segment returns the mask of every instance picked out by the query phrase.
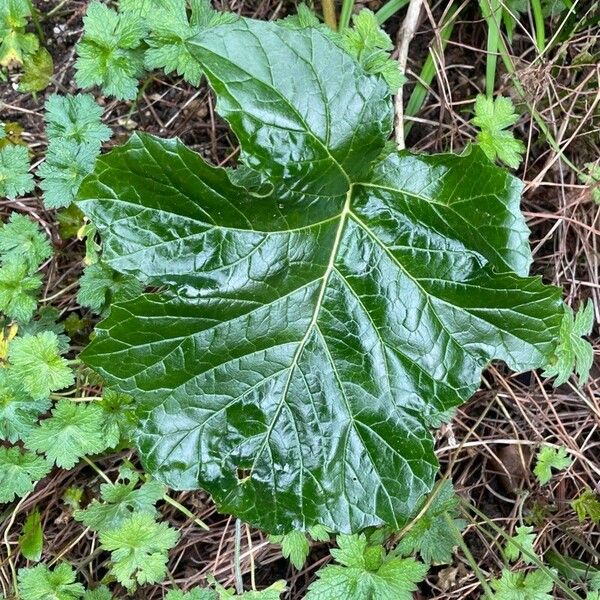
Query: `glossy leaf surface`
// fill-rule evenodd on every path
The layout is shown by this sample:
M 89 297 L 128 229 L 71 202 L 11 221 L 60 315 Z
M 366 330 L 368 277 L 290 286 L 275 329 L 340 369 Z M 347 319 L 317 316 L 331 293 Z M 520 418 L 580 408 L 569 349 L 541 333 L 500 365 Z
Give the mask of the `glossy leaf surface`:
M 398 152 L 378 159 L 392 128 L 392 111 L 384 79 L 366 74 L 354 60 L 315 29 L 293 30 L 271 23 L 242 20 L 207 31 L 191 47 L 217 96 L 219 109 L 240 141 L 244 166 L 234 172 L 213 167 L 178 141 L 138 136 L 98 160 L 95 173 L 81 184 L 80 205 L 103 236 L 103 260 L 114 269 L 164 290 L 114 304 L 83 357 L 113 386 L 135 397 L 145 412 L 135 439 L 147 470 L 176 489 L 207 488 L 220 508 L 274 533 L 321 524 L 346 533 L 381 523 L 401 527 L 433 484 L 437 467 L 428 422 L 441 412 L 466 401 L 478 387 L 482 368 L 492 359 L 505 360 L 512 369 L 529 369 L 545 364 L 554 347 L 562 316 L 559 290 L 526 276 L 531 259 L 525 223 L 519 211 L 520 183 L 475 150 L 466 155 L 417 156 Z

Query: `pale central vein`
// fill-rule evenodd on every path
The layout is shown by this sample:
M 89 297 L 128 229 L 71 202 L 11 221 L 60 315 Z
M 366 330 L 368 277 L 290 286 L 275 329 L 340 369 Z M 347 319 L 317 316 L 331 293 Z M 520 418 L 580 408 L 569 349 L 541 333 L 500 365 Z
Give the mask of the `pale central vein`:
M 280 400 L 274 413 L 269 427 L 265 433 L 265 437 L 263 442 L 258 450 L 254 461 L 250 470 L 250 475 L 246 480 L 250 478 L 258 460 L 268 443 L 272 431 L 283 406 L 286 404 L 287 395 L 292 378 L 293 373 L 302 355 L 304 349 L 317 322 L 323 302 L 331 273 L 333 272 L 347 217 L 350 213 L 350 208 L 353 188 L 351 184 L 346 195 L 344 205 L 339 217 L 340 221 L 336 233 L 328 263 L 322 277 L 322 280 L 311 320 L 302 339 L 301 339 L 290 364 L 288 374 Z

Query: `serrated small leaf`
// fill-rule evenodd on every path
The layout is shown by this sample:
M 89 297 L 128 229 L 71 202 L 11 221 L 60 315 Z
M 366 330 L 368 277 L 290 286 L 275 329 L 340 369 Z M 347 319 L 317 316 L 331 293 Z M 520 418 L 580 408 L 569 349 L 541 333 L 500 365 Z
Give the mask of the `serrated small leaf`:
M 330 536 L 331 530 L 328 528 L 320 524 L 316 524 L 308 529 L 308 533 L 313 540 L 321 542 L 330 542 Z
M 41 565 L 31 568 L 20 569 L 18 573 L 19 590 L 21 600 L 75 600 L 81 598 L 85 591 L 83 585 L 75 581 L 76 576 L 72 567 L 66 563 L 61 563 L 52 570 L 45 565 Z
M 10 375 L 36 400 L 44 399 L 48 397 L 52 391 L 57 391 L 69 386 L 74 382 L 74 376 L 65 359 L 59 355 L 59 337 L 51 331 L 44 331 L 35 335 L 27 334 L 12 341 L 9 348 Z
M 105 389 L 102 399 L 97 404 L 102 411 L 103 419 L 103 434 L 109 447 L 115 447 L 122 441 L 129 440 L 131 433 L 136 427 L 138 420 L 135 410 L 136 408 L 134 400 L 131 396 L 117 392 L 113 390 Z
M 310 585 L 306 600 L 362 600 L 369 598 L 404 600 L 411 600 L 416 589 L 416 584 L 423 580 L 428 570 L 427 566 L 411 558 L 404 559 L 385 554 L 383 546 L 369 546 L 364 535 L 338 536 L 338 548 L 330 551 L 340 565 L 327 565 L 317 571 L 317 580 Z
M 83 306 L 88 308 L 97 313 L 101 313 L 113 299 L 126 300 L 139 296 L 143 290 L 143 285 L 135 278 L 117 272 L 102 262 L 98 262 L 85 268 L 84 272 L 79 281 L 80 288 L 77 295 L 77 301 Z
M 18 331 L 20 336 L 31 335 L 33 336 L 45 332 L 50 332 L 56 334 L 59 355 L 67 352 L 70 346 L 70 342 L 69 338 L 65 333 L 65 327 L 64 322 L 57 322 L 61 316 L 59 310 L 51 306 L 46 305 L 39 308 L 36 314 L 32 320 L 25 324 L 20 325 Z
M 40 47 L 35 53 L 24 59 L 23 73 L 18 88 L 20 92 L 31 93 L 39 92 L 45 89 L 50 83 L 54 69 L 54 63 L 51 55 L 45 48 Z
M 594 319 L 594 309 L 592 301 L 588 300 L 587 304 L 575 314 L 570 307 L 566 307 L 560 331 L 560 340 L 555 353 L 550 359 L 543 374 L 546 377 L 555 377 L 554 388 L 566 383 L 573 372 L 577 374 L 579 386 L 583 385 L 587 381 L 593 362 L 594 353 L 592 345 L 581 337 L 591 335 Z
M 507 131 L 495 131 L 483 130 L 477 134 L 477 142 L 491 161 L 498 159 L 503 162 L 508 166 L 515 169 L 520 165 L 525 148 L 524 144 L 519 140 L 515 139 L 512 133 Z
M 240 594 L 236 594 L 235 590 L 230 588 L 225 588 L 216 581 L 212 575 L 207 576 L 208 582 L 215 586 L 217 594 L 215 598 L 222 600 L 238 599 L 243 600 L 280 600 L 282 593 L 286 591 L 287 587 L 285 581 L 281 580 L 271 584 L 268 588 L 258 591 L 253 590 L 244 592 Z M 212 597 L 208 596 L 206 600 L 212 600 Z
M 491 588 L 495 591 L 494 600 L 553 600 L 552 591 L 554 587 L 554 582 L 552 577 L 546 572 L 541 570 L 537 570 L 526 573 L 522 572 L 512 572 L 506 569 L 502 571 L 500 579 L 491 580 L 490 584 Z
M 9 318 L 22 323 L 27 323 L 32 317 L 37 307 L 36 295 L 42 285 L 41 275 L 30 275 L 30 267 L 26 260 L 18 262 L 9 262 L 0 267 L 0 311 L 6 314 Z
M 147 18 L 150 13 L 160 9 L 161 0 L 119 0 L 119 11 L 124 13 L 129 12 L 140 17 Z
M 459 500 L 450 481 L 445 481 L 435 495 L 424 514 L 420 517 L 403 537 L 395 548 L 394 552 L 403 556 L 411 555 L 416 552 L 420 553 L 421 557 L 426 563 L 443 564 L 451 562 L 454 548 L 457 544 L 455 530 L 462 531 L 466 526 L 466 521 L 458 518 L 458 508 Z M 455 528 L 450 527 L 447 520 L 451 518 Z
M 23 526 L 22 534 L 19 538 L 19 543 L 21 554 L 27 559 L 33 561 L 39 561 L 42 554 L 44 538 L 40 514 L 38 509 L 34 509 L 27 517 Z
M 500 96 L 495 99 L 485 97 L 484 95 L 478 95 L 475 102 L 475 115 L 472 120 L 473 124 L 482 129 L 493 130 L 500 130 L 505 129 L 515 124 L 518 120 L 519 116 L 515 111 L 512 102 L 509 98 Z
M 588 488 L 577 498 L 572 501 L 571 505 L 577 516 L 580 523 L 584 523 L 588 517 L 590 521 L 596 525 L 600 524 L 600 500 L 596 494 L 592 490 Z
M 544 485 L 549 482 L 552 477 L 552 470 L 561 471 L 569 467 L 573 460 L 568 456 L 566 448 L 560 447 L 556 449 L 551 446 L 543 446 L 539 451 L 536 457 L 536 464 L 534 468 L 534 472 L 540 484 Z
M 0 7 L 0 39 L 6 36 L 10 30 L 21 28 L 27 26 L 27 19 L 31 14 L 31 6 L 27 0 L 5 0 Z
M 134 514 L 148 514 L 153 517 L 157 514 L 155 504 L 164 496 L 166 489 L 161 483 L 152 480 L 142 484 L 139 488 L 135 490 L 136 482 L 109 484 L 101 484 L 101 502 L 93 500 L 85 510 L 77 510 L 74 514 L 74 518 L 96 531 L 104 531 L 119 527 L 130 517 Z
M 296 569 L 301 569 L 306 561 L 310 550 L 310 546 L 305 533 L 300 531 L 293 531 L 280 536 L 272 536 L 271 542 L 281 544 L 282 556 L 290 561 Z
M 327 26 L 321 22 L 313 10 L 312 10 L 304 3 L 302 3 L 297 6 L 297 13 L 290 15 L 279 21 L 279 25 L 295 29 L 300 29 L 309 27 L 325 29 Z
M 34 484 L 45 476 L 51 470 L 51 464 L 42 457 L 32 452 L 24 451 L 17 447 L 0 447 L 0 503 L 10 502 L 16 497 L 21 497 L 33 490 Z
M 475 115 L 472 120 L 473 124 L 480 128 L 477 138 L 478 143 L 490 160 L 494 161 L 497 158 L 512 168 L 517 168 L 522 160 L 521 154 L 525 151 L 525 145 L 519 140 L 515 139 L 513 133 L 505 130 L 516 123 L 520 117 L 514 110 L 512 102 L 509 98 L 498 96 L 495 100 L 482 95 L 478 95 L 475 102 Z
M 27 24 L 28 18 L 31 14 L 31 6 L 27 0 L 4 0 L 0 6 L 0 66 L 9 66 L 13 64 L 21 64 L 26 57 L 37 49 L 38 43 L 37 38 L 32 34 L 25 34 L 24 29 Z
M 220 600 L 217 592 L 208 588 L 194 588 L 186 592 L 178 590 L 170 590 L 165 597 L 165 600 Z
M 140 46 L 146 33 L 145 21 L 133 12 L 118 13 L 100 2 L 95 1 L 89 4 L 84 21 L 84 35 L 76 47 L 78 57 L 75 65 L 77 84 L 84 89 L 98 84 L 106 95 L 112 95 L 121 100 L 131 100 L 136 97 L 139 77 L 143 72 L 143 50 Z
M 107 141 L 111 136 L 111 129 L 101 121 L 103 110 L 95 101 L 92 94 L 61 95 L 53 94 L 46 100 L 45 107 L 46 134 L 50 141 L 59 140 L 66 140 L 81 144 L 94 144 L 99 148 L 102 142 Z
M 234 21 L 239 17 L 233 13 L 217 11 L 211 8 L 210 0 L 191 0 L 191 14 L 188 18 L 185 1 L 179 0 L 164 0 L 154 10 L 148 11 L 146 18 L 149 26 L 150 32 L 147 42 L 150 47 L 145 53 L 145 64 L 148 69 L 162 68 L 168 74 L 175 71 L 189 83 L 195 86 L 199 85 L 202 74 L 202 70 L 199 62 L 189 51 L 188 42 L 195 37 L 201 35 L 206 28 Z
M 535 561 L 530 555 L 537 556 L 534 546 L 537 536 L 533 530 L 533 526 L 517 526 L 515 534 L 508 540 L 504 550 L 506 558 L 510 561 L 514 562 L 520 559 L 527 564 L 531 564 Z
M 102 412 L 99 407 L 88 403 L 77 403 L 64 399 L 58 402 L 52 411 L 50 417 L 41 421 L 37 428 L 32 430 L 25 441 L 26 447 L 30 449 L 45 453 L 48 459 L 61 467 L 68 469 L 73 468 L 80 458 L 86 455 L 100 452 L 106 448 L 107 444 L 102 432 Z
M 12 442 L 24 439 L 37 423 L 39 416 L 50 408 L 50 401 L 46 399 L 34 400 L 24 391 L 19 383 L 12 381 L 6 369 L 0 369 L 0 439 Z
M 374 13 L 367 9 L 363 9 L 353 16 L 353 27 L 344 29 L 341 44 L 369 73 L 380 74 L 387 83 L 391 94 L 395 94 L 406 79 L 400 70 L 398 61 L 391 58 L 390 54 L 394 46 L 389 36 L 380 26 Z
M 20 65 L 39 49 L 39 41 L 36 35 L 25 31 L 24 28 L 27 22 L 26 17 L 30 15 L 30 7 L 27 0 L 5 0 L 0 7 L 0 66 L 9 67 L 15 64 Z
M 113 596 L 109 589 L 103 585 L 95 589 L 86 591 L 83 596 L 82 600 L 113 600 Z
M 37 174 L 41 179 L 40 187 L 44 192 L 44 205 L 49 209 L 68 207 L 75 197 L 82 181 L 93 169 L 100 148 L 94 143 L 81 144 L 68 140 L 56 139 L 50 143 L 45 160 L 37 170 Z
M 301 569 L 305 563 L 310 550 L 310 544 L 306 533 L 299 531 L 293 531 L 283 535 L 273 535 L 269 536 L 270 542 L 281 545 L 282 556 L 290 561 L 296 569 Z M 328 542 L 330 539 L 330 530 L 326 527 L 318 524 L 309 528 L 307 533 L 314 541 Z
M 41 231 L 38 225 L 32 219 L 13 211 L 8 221 L 0 227 L 0 262 L 4 264 L 11 262 L 21 262 L 25 261 L 29 264 L 31 272 L 35 271 L 45 260 L 52 256 L 53 250 L 47 235 Z
M 100 541 L 103 549 L 111 552 L 112 567 L 111 572 L 120 583 L 129 590 L 133 590 L 139 585 L 160 582 L 166 573 L 167 551 L 174 546 L 178 538 L 177 532 L 165 523 L 156 523 L 152 515 L 134 513 L 117 528 L 100 532 Z
M 0 148 L 0 197 L 3 196 L 9 199 L 14 199 L 33 190 L 34 186 L 33 176 L 29 172 L 29 158 L 27 148 L 22 146 L 8 145 Z
M 74 486 L 69 486 L 65 491 L 62 496 L 62 500 L 65 504 L 68 507 L 72 510 L 79 510 L 83 496 L 84 491 L 82 487 Z

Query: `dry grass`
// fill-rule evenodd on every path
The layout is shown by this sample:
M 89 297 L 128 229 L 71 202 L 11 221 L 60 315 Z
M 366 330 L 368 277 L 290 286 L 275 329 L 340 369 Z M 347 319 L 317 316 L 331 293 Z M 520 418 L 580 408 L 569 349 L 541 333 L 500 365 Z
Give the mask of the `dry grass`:
M 487 516 L 485 520 L 472 513 L 465 539 L 484 574 L 495 577 L 502 567 L 503 537 L 491 533 L 490 521 L 510 535 L 520 523 L 534 519 L 539 533 L 536 549 L 541 555 L 549 549 L 596 565 L 600 556 L 600 535 L 596 527 L 578 523 L 569 503 L 587 487 L 599 490 L 600 365 L 596 364 L 589 382 L 581 390 L 570 383 L 555 390 L 536 373 L 510 374 L 499 364 L 487 370 L 480 391 L 436 437 L 443 471 L 452 478 L 462 498 Z M 512 51 L 519 78 L 527 92 L 517 133 L 527 144 L 526 160 L 519 174 L 526 183 L 522 206 L 532 232 L 531 241 L 535 259 L 533 271 L 564 288 L 566 301 L 575 308 L 588 297 L 599 307 L 599 210 L 573 168 L 600 157 L 600 107 L 599 27 L 582 28 L 540 57 L 532 42 L 532 25 L 526 16 L 516 33 Z M 406 144 L 417 152 L 460 151 L 473 137 L 474 131 L 468 122 L 473 99 L 484 88 L 486 28 L 474 3 L 463 3 L 453 35 L 444 53 L 434 50 L 437 76 Z M 68 487 L 85 485 L 86 501 L 97 495 L 100 479 L 84 462 L 71 472 L 55 471 L 18 505 L 5 507 L 0 524 L 0 589 L 7 590 L 11 581 L 11 565 L 24 566 L 15 545 L 23 518 L 35 506 L 41 507 L 46 539 L 44 558 L 52 563 L 66 557 L 91 584 L 104 576 L 107 556 L 99 551 L 96 538 L 72 519 L 62 497 Z M 147 87 L 137 106 L 111 101 L 106 104 L 107 121 L 116 131 L 112 144 L 124 140 L 133 127 L 165 136 L 178 136 L 209 159 L 223 165 L 236 159 L 234 141 L 214 112 L 214 102 L 204 86 L 196 90 L 175 79 L 155 78 Z M 233 583 L 234 519 L 218 514 L 205 493 L 176 494 L 175 498 L 211 527 L 207 533 L 169 505 L 160 507 L 166 518 L 181 529 L 182 537 L 169 562 L 170 582 L 139 591 L 137 598 L 158 599 L 174 584 L 185 587 L 203 583 L 208 572 L 226 585 Z M 46 268 L 46 298 L 65 290 L 54 303 L 64 316 L 80 312 L 72 286 L 81 272 L 82 247 L 78 241 L 61 242 L 53 213 L 46 211 L 36 196 L 0 204 L 3 219 L 11 210 L 29 213 L 52 237 L 60 253 Z M 306 568 L 296 572 L 258 530 L 242 529 L 242 570 L 247 576 L 254 565 L 257 586 L 284 577 L 291 584 L 287 600 L 300 600 L 318 567 L 328 560 L 327 547 L 315 545 Z M 73 45 L 81 35 L 81 18 L 88 2 L 71 1 L 44 27 L 58 68 L 55 81 L 46 93 L 73 91 Z M 480 583 L 460 550 L 453 565 L 433 568 L 419 598 L 460 599 L 481 597 Z M 25 140 L 40 158 L 47 144 L 43 135 L 43 95 L 36 100 L 13 92 L 9 85 L 0 90 L 2 121 L 19 121 L 25 128 Z M 421 25 L 409 51 L 409 75 L 417 76 L 432 43 L 439 37 L 439 23 L 449 6 L 425 2 Z M 532 459 L 542 442 L 566 447 L 574 460 L 571 468 L 555 477 L 549 485 L 540 488 L 532 474 Z M 259 18 L 272 19 L 290 12 L 291 5 L 278 0 L 234 0 L 226 8 Z M 122 458 L 136 460 L 131 453 L 107 457 L 98 463 L 113 480 Z M 500 70 L 496 85 L 503 94 L 515 96 L 510 79 Z M 560 20 L 547 21 L 549 39 L 571 25 Z M 530 113 L 536 110 L 555 141 L 545 140 Z M 401 21 L 396 16 L 387 24 L 393 36 Z M 56 2 L 38 2 L 43 13 Z M 600 351 L 598 337 L 594 339 L 596 354 Z M 379 0 L 367 4 L 377 9 Z M 586 52 L 597 57 L 586 61 Z

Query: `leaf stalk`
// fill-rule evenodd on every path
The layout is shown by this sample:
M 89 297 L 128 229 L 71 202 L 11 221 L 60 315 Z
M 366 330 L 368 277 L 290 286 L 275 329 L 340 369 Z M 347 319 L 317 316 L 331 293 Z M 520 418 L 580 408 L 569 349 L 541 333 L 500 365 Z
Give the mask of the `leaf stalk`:
M 349 27 L 350 22 L 355 2 L 355 0 L 343 0 L 338 27 L 338 31 L 341 32 L 345 29 Z
M 335 7 L 334 0 L 323 0 L 322 5 L 323 16 L 325 23 L 334 31 L 338 31 L 337 22 L 336 11 Z

